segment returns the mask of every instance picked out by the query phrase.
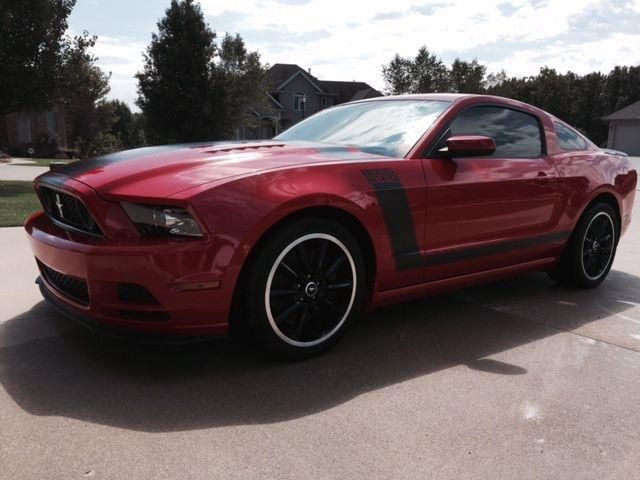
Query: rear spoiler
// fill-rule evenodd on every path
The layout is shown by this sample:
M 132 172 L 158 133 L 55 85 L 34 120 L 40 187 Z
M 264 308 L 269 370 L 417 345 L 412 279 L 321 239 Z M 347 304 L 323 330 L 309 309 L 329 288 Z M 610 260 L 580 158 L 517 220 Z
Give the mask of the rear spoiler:
M 628 154 L 624 152 L 611 149 L 600 149 L 605 153 L 611 155 L 617 155 L 627 157 L 628 155 Z

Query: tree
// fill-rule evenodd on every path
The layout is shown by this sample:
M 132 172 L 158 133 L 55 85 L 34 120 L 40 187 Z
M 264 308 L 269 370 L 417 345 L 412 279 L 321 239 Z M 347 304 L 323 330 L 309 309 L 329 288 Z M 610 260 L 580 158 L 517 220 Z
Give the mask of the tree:
M 110 129 L 110 133 L 114 135 L 124 149 L 130 149 L 139 147 L 146 144 L 143 127 L 143 116 L 139 113 L 133 113 L 127 104 L 119 100 L 112 100 L 106 103 L 111 110 L 114 117 L 114 121 Z
M 449 72 L 446 66 L 435 54 L 431 54 L 424 45 L 419 51 L 412 63 L 410 68 L 412 84 L 412 93 L 448 92 L 450 83 Z
M 486 72 L 486 66 L 482 65 L 474 58 L 470 63 L 456 58 L 451 67 L 450 73 L 451 91 L 459 93 L 480 93 L 484 92 L 484 80 Z
M 67 28 L 67 19 L 75 4 L 75 0 L 12 0 L 1 4 L 0 13 L 0 107 L 0 115 L 16 111 L 34 111 L 46 109 L 58 98 L 59 90 L 63 81 L 62 68 L 67 50 L 71 47 L 69 38 L 65 35 Z
M 248 52 L 240 36 L 225 35 L 219 50 L 215 41 L 216 35 L 205 22 L 200 6 L 193 0 L 174 0 L 158 24 L 158 33 L 154 35 L 145 55 L 144 70 L 136 75 L 138 82 L 138 104 L 146 120 L 145 131 L 148 138 L 155 143 L 171 143 L 226 138 L 232 136 L 236 127 L 249 118 L 248 113 L 251 106 L 258 111 L 266 102 L 266 69 L 261 65 L 259 55 L 255 52 Z
M 220 106 L 220 98 L 212 87 L 214 71 L 214 57 L 216 53 L 215 34 L 206 24 L 200 7 L 192 0 L 172 0 L 170 7 L 166 10 L 165 17 L 158 22 L 158 34 L 153 34 L 151 42 L 144 57 L 145 63 L 143 70 L 137 74 L 139 95 L 136 103 L 144 114 L 149 138 L 156 143 L 186 142 L 207 139 L 221 127 L 218 113 Z
M 92 37 L 85 33 L 75 37 L 65 51 L 62 72 L 64 80 L 60 93 L 67 123 L 67 134 L 70 142 L 82 157 L 94 156 L 119 149 L 121 145 L 116 137 L 109 132 L 116 118 L 113 109 L 105 99 L 110 89 L 109 84 L 110 75 L 106 74 L 95 64 L 96 58 L 89 53 L 90 49 L 95 45 L 96 37 Z
M 608 75 L 603 90 L 603 101 L 605 106 L 605 110 L 609 113 L 620 109 L 636 101 L 640 100 L 640 65 L 631 67 L 623 66 L 616 66 Z
M 412 87 L 412 83 L 411 79 L 412 75 L 411 70 L 412 60 L 401 57 L 397 53 L 389 64 L 382 67 L 383 76 L 386 87 L 385 89 L 388 94 L 393 95 L 397 95 L 411 93 Z
M 598 72 L 593 72 L 578 78 L 574 89 L 571 118 L 566 120 L 577 126 L 590 138 L 599 143 L 606 141 L 608 133 L 608 125 L 601 119 L 612 111 L 605 111 L 604 97 L 603 93 L 606 80 L 606 76 Z
M 259 54 L 255 52 L 247 52 L 244 42 L 239 33 L 234 36 L 226 34 L 221 44 L 218 61 L 215 69 L 216 87 L 219 91 L 222 102 L 220 116 L 224 118 L 218 136 L 222 138 L 229 138 L 240 125 L 255 126 L 257 118 L 254 112 L 266 112 L 269 108 L 265 93 L 269 88 L 266 68 L 261 64 Z
M 615 111 L 640 100 L 640 66 L 617 66 L 606 75 L 599 72 L 578 75 L 572 72 L 560 73 L 552 68 L 542 67 L 537 74 L 526 77 L 508 77 L 504 70 L 486 75 L 486 67 L 474 59 L 470 62 L 456 58 L 448 70 L 440 59 L 422 47 L 415 58 L 404 58 L 396 54 L 388 64 L 382 67 L 387 93 L 396 94 L 447 91 L 466 93 L 484 93 L 515 99 L 541 108 L 574 126 L 597 144 L 603 144 L 607 138 L 608 127 L 603 117 Z
M 430 53 L 424 45 L 419 50 L 417 55 L 413 59 L 400 57 L 397 53 L 389 64 L 383 66 L 383 77 L 386 85 L 385 90 L 391 94 L 445 92 L 449 90 L 450 82 L 449 72 L 445 64 L 435 55 Z

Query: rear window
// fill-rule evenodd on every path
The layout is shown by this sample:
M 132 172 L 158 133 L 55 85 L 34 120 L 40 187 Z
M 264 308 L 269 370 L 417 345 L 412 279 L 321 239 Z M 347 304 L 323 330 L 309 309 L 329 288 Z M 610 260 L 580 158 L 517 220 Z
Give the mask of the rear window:
M 566 150 L 587 150 L 587 144 L 583 137 L 573 130 L 557 122 L 555 122 L 556 133 L 559 143 L 561 149 Z

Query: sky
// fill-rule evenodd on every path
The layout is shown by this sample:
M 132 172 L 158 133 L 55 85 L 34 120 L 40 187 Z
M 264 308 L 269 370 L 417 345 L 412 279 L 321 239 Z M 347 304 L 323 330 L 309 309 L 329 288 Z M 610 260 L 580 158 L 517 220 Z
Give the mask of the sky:
M 449 64 L 457 57 L 466 60 L 476 58 L 493 73 L 504 69 L 508 75 L 519 76 L 534 74 L 545 65 L 563 72 L 571 70 L 577 73 L 596 71 L 606 72 L 616 65 L 640 65 L 640 0 L 310 0 L 200 0 L 208 25 L 222 37 L 225 32 L 241 34 L 250 50 L 258 50 L 264 63 L 295 63 L 304 68 L 311 68 L 312 74 L 323 80 L 355 80 L 367 82 L 375 88 L 384 89 L 381 67 L 397 53 L 403 56 L 414 56 L 423 44 Z M 144 50 L 171 0 L 78 0 L 69 22 L 71 33 L 78 33 L 84 30 L 99 37 L 94 51 L 100 66 L 111 73 L 111 97 L 126 101 L 133 107 L 136 96 L 135 73 L 141 69 Z

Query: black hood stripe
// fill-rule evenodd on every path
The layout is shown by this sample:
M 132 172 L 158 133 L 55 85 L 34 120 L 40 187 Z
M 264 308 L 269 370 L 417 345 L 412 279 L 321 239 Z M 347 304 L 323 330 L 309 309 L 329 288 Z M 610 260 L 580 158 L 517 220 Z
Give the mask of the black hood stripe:
M 56 173 L 62 175 L 71 177 L 85 173 L 92 170 L 123 161 L 131 160 L 164 153 L 177 149 L 201 147 L 213 145 L 215 142 L 200 142 L 196 143 L 167 145 L 163 146 L 146 147 L 130 150 L 123 151 L 86 160 L 80 160 L 63 167 L 56 169 Z

